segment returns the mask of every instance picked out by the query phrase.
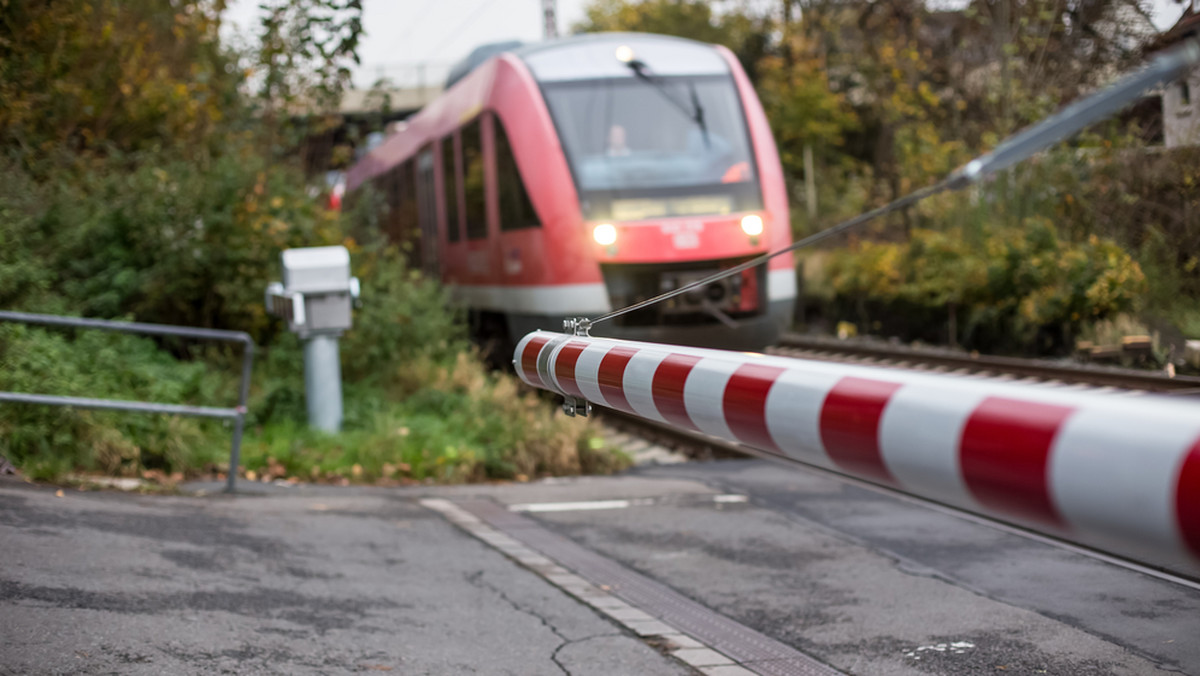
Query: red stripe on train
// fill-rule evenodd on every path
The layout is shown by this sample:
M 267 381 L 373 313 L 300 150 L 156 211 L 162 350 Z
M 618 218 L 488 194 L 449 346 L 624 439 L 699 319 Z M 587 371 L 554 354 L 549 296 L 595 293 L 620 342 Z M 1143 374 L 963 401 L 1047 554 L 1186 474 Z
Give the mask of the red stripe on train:
M 1048 463 L 1053 441 L 1062 424 L 1073 412 L 1074 408 L 988 396 L 971 414 L 964 427 L 960 444 L 960 460 L 965 483 L 975 498 L 984 506 L 1001 512 L 1064 528 L 1065 523 L 1055 507 L 1050 493 Z
M 697 429 L 687 412 L 684 397 L 684 390 L 687 378 L 695 365 L 700 361 L 699 357 L 681 354 L 670 354 L 657 366 L 652 382 L 652 394 L 654 403 L 659 413 L 670 423 L 693 430 Z
M 522 352 L 521 359 L 521 368 L 527 379 L 531 384 L 539 387 L 546 388 L 546 384 L 542 380 L 537 371 L 537 358 L 542 348 L 549 342 L 549 338 L 541 337 L 537 337 L 530 340 L 526 345 Z
M 820 432 L 823 445 L 833 462 L 846 471 L 889 483 L 894 483 L 894 479 L 883 461 L 878 438 L 878 429 L 883 412 L 893 393 L 900 388 L 901 384 L 846 376 L 838 381 L 825 398 L 820 415 Z
M 725 390 L 723 400 L 723 408 L 727 423 L 732 433 L 740 440 L 752 446 L 767 450 L 779 450 L 771 436 L 766 421 L 766 401 L 771 388 L 785 369 L 778 367 L 749 363 L 741 365 L 730 378 Z
M 1200 438 L 1188 452 L 1181 466 L 1176 487 L 1175 507 L 1178 524 L 1183 540 L 1194 556 L 1200 559 Z
M 598 383 L 602 394 L 610 406 L 629 413 L 634 413 L 623 392 L 623 378 L 626 366 L 631 358 L 636 354 L 637 350 L 625 347 L 614 347 L 602 358 L 598 372 Z
M 561 348 L 555 360 L 555 375 L 562 390 L 567 394 L 582 398 L 583 396 L 575 377 L 575 372 L 578 359 L 586 347 L 586 343 L 571 341 Z

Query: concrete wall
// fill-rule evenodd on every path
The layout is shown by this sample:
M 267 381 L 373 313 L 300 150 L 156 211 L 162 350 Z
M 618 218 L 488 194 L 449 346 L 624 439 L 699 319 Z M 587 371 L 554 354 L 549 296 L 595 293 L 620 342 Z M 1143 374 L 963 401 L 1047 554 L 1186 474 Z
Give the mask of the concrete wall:
M 1163 109 L 1164 141 L 1167 148 L 1194 145 L 1200 145 L 1200 69 L 1190 72 L 1186 79 L 1168 86 L 1162 95 Z M 1190 103 L 1183 103 L 1183 87 L 1181 83 L 1185 80 L 1190 90 Z

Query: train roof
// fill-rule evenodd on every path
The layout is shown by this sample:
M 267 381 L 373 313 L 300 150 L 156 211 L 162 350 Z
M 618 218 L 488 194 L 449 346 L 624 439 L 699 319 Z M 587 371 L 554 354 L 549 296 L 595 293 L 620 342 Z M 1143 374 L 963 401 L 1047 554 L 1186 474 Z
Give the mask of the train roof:
M 493 86 L 496 77 L 505 77 L 510 86 L 523 78 L 527 86 L 637 77 L 633 68 L 616 58 L 617 47 L 629 47 L 649 73 L 659 76 L 729 75 L 733 57 L 720 47 L 684 38 L 651 34 L 614 32 L 587 34 L 533 44 L 514 46 L 514 42 L 486 45 L 473 51 L 472 56 L 453 70 L 458 78 L 445 92 L 410 119 L 406 130 L 392 135 L 348 170 L 345 189 L 349 192 L 415 152 L 432 135 L 441 135 L 477 114 L 494 95 Z M 514 65 L 523 75 L 514 76 Z
M 445 82 L 447 90 L 476 68 L 499 54 L 510 53 L 524 61 L 539 82 L 550 82 L 632 76 L 628 66 L 615 58 L 615 51 L 618 46 L 629 46 L 637 58 L 648 66 L 656 75 L 699 75 L 728 73 L 728 66 L 711 45 L 686 38 L 646 33 L 608 32 L 583 34 L 537 43 L 522 43 L 516 40 L 479 46 L 453 67 Z
M 515 51 L 527 43 L 513 40 L 487 44 L 479 46 L 472 50 L 469 55 L 458 62 L 450 69 L 444 84 L 445 89 L 449 89 L 460 80 L 465 77 L 477 67 L 498 54 Z

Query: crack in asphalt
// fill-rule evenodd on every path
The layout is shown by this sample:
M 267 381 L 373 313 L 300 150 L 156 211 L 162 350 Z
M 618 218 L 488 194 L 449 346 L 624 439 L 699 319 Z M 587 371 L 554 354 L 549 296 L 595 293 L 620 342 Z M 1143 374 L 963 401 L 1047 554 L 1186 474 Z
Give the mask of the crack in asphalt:
M 592 635 L 572 640 L 563 634 L 545 617 L 531 608 L 525 606 L 508 596 L 506 592 L 483 579 L 484 571 L 478 571 L 464 575 L 465 580 L 474 587 L 492 592 L 517 611 L 532 616 L 562 641 L 555 649 L 550 656 L 551 661 L 567 676 L 571 676 L 571 671 L 559 660 L 559 653 L 568 646 L 597 638 L 616 636 L 622 635 L 616 632 Z

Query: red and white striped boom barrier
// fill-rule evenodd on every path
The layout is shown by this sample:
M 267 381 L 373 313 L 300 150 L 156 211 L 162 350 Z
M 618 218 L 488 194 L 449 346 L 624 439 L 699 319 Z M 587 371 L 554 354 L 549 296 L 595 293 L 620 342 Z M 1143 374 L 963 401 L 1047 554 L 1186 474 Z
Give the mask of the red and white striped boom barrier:
M 525 336 L 516 347 L 514 363 L 522 381 L 565 396 L 569 413 L 588 401 L 657 422 L 710 435 L 1046 533 L 1191 576 L 1200 575 L 1200 403 L 1156 395 L 1108 394 L 972 378 L 538 331 Z

